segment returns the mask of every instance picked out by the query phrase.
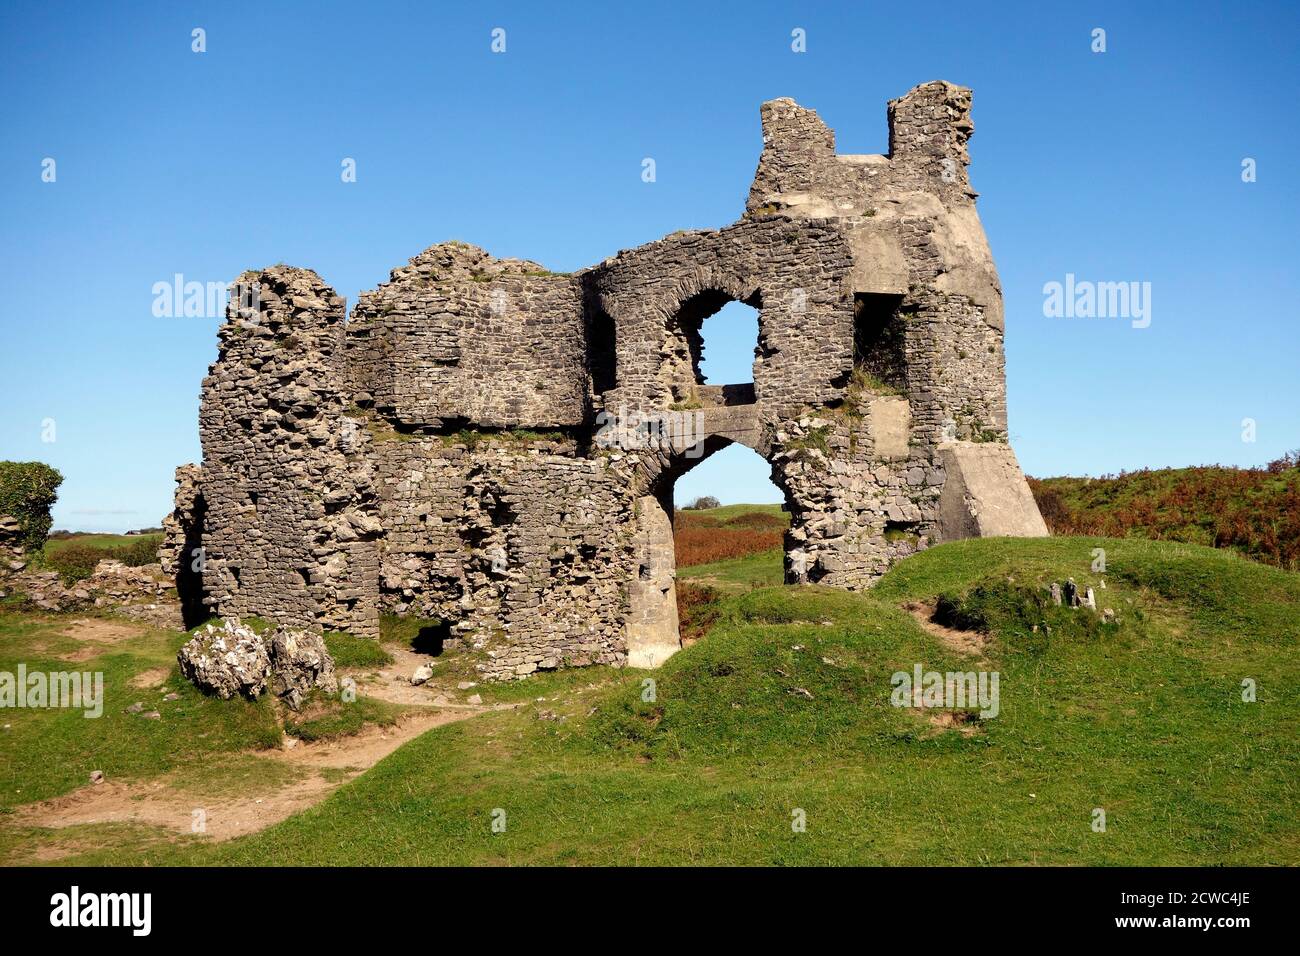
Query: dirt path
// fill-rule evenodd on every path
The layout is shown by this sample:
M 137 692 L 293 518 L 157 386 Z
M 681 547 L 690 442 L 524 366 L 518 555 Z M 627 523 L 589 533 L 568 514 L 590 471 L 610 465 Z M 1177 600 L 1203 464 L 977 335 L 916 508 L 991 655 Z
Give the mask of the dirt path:
M 83 642 L 83 646 L 72 652 L 60 655 L 64 661 L 80 663 L 101 655 L 113 647 L 125 641 L 147 633 L 147 628 L 137 624 L 111 620 L 104 618 L 73 619 L 60 633 L 60 636 Z
M 467 698 L 474 696 L 478 685 L 471 681 L 464 681 L 467 687 L 458 687 L 455 678 L 450 675 L 438 673 L 438 658 L 416 652 L 398 645 L 388 644 L 383 647 L 393 658 L 392 662 L 376 669 L 367 670 L 364 675 L 358 675 L 358 693 L 396 704 L 449 707 L 465 707 L 475 711 L 476 706 L 468 703 Z M 434 665 L 434 675 L 427 684 L 413 685 L 410 679 L 419 667 L 430 664 Z
M 185 783 L 185 770 L 152 780 L 136 782 L 108 782 L 87 786 L 67 795 L 16 809 L 10 820 L 19 825 L 54 828 L 97 823 L 142 823 L 181 833 L 200 833 L 217 842 L 259 831 L 323 800 L 329 793 L 371 767 L 405 743 L 432 728 L 468 718 L 491 707 L 423 709 L 404 716 L 397 725 L 386 728 L 370 727 L 353 736 L 315 743 L 295 742 L 281 750 L 258 751 L 240 755 L 243 759 L 283 764 L 288 773 L 262 774 L 273 782 L 240 788 L 246 792 L 204 795 Z
M 922 629 L 938 638 L 944 645 L 954 651 L 982 659 L 987 642 L 987 636 L 977 631 L 962 631 L 937 623 L 932 619 L 936 609 L 933 603 L 914 601 L 903 605 L 903 609 L 910 613 Z

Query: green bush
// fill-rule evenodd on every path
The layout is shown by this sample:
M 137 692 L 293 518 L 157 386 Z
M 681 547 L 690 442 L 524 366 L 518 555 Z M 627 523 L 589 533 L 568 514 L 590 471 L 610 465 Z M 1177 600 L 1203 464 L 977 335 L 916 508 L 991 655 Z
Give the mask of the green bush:
M 43 563 L 48 568 L 58 572 L 63 583 L 67 585 L 90 577 L 99 562 L 110 556 L 109 550 L 81 544 L 74 543 L 45 554 Z
M 110 549 L 111 553 L 106 556 L 120 561 L 128 566 L 137 567 L 153 563 L 158 560 L 157 552 L 160 540 L 155 536 L 141 536 L 124 546 Z
M 140 537 L 124 545 L 108 547 L 80 542 L 76 538 L 61 546 L 45 548 L 42 561 L 45 567 L 58 572 L 65 585 L 89 578 L 101 560 L 116 560 L 133 567 L 143 566 L 157 561 L 158 536 Z
M 39 551 L 44 544 L 52 524 L 50 509 L 57 497 L 57 489 L 64 479 L 59 471 L 41 462 L 22 462 L 0 461 L 0 515 L 12 516 L 19 521 L 24 549 L 29 552 Z

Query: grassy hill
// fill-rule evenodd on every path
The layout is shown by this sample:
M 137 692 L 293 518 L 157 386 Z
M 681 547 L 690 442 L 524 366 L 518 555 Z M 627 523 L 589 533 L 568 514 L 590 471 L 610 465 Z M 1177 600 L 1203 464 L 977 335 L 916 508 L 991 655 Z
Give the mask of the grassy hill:
M 219 844 L 117 827 L 80 827 L 72 863 L 371 864 L 1300 864 L 1300 697 L 1300 576 L 1203 547 L 1132 539 L 977 539 L 942 545 L 900 563 L 870 592 L 854 594 L 813 587 L 761 587 L 724 596 L 706 636 L 653 672 L 591 669 L 550 674 L 518 686 L 526 705 L 429 731 L 314 807 L 260 833 Z M 1000 714 L 982 722 L 966 713 L 891 706 L 891 675 L 917 665 L 936 670 L 996 670 L 1000 675 Z M 942 598 L 955 620 L 984 629 L 979 649 L 968 654 L 904 606 Z M 1098 589 L 1099 605 L 1117 610 L 1117 623 L 1045 602 L 1046 584 L 1069 577 Z M 40 846 L 50 832 L 10 829 L 10 845 Z M 1094 547 L 1107 548 L 1108 575 L 1090 571 Z M 1256 682 L 1257 701 L 1241 698 L 1245 679 Z M 1105 832 L 1092 828 L 1098 808 L 1106 812 Z M 791 827 L 802 812 L 806 832 Z
M 740 558 L 781 548 L 783 535 L 789 524 L 789 518 L 780 505 L 738 504 L 703 510 L 677 509 L 674 519 L 674 536 L 678 568 L 686 568 L 728 559 Z
M 1043 516 L 1053 534 L 1084 534 L 1180 541 L 1234 550 L 1248 557 L 1291 570 L 1300 569 L 1300 461 L 1294 453 L 1261 469 L 1238 469 L 1215 466 L 1140 471 L 1094 479 L 1062 477 L 1029 480 Z

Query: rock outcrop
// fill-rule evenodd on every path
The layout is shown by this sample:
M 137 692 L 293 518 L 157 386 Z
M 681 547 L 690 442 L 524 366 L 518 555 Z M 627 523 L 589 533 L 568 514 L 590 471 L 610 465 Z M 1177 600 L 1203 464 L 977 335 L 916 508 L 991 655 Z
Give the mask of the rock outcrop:
M 178 652 L 177 659 L 182 675 L 201 690 L 225 699 L 241 696 L 254 700 L 264 691 L 272 672 L 271 659 L 267 644 L 255 631 L 233 619 L 227 619 L 218 627 L 210 624 L 200 630 Z
M 322 635 L 300 630 L 276 628 L 269 641 L 272 672 L 272 692 L 292 709 L 297 710 L 311 691 L 319 690 L 329 695 L 337 693 L 338 687 L 333 660 L 326 647 Z

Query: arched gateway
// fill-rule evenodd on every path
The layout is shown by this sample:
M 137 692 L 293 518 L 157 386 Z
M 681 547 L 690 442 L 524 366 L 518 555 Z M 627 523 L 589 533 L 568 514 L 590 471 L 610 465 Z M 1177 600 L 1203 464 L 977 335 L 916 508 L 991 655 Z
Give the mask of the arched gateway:
M 462 242 L 433 245 L 361 299 L 346 321 L 343 302 L 312 271 L 276 266 L 239 277 L 257 302 L 232 303 L 201 401 L 202 467 L 184 466 L 163 552 L 179 583 L 212 612 L 376 635 L 381 612 L 448 621 L 450 637 L 481 652 L 480 669 L 489 680 L 591 662 L 655 665 L 677 647 L 671 525 L 671 483 L 693 463 L 734 441 L 765 457 L 792 516 L 786 547 L 786 578 L 851 589 L 869 586 L 895 560 L 938 541 L 966 536 L 1047 533 L 1006 438 L 1002 295 L 967 177 L 971 91 L 934 81 L 889 104 L 889 156 L 837 156 L 832 133 L 814 113 L 785 98 L 762 105 L 763 150 L 743 218 L 721 230 L 678 232 L 574 274 L 554 274 L 533 262 L 497 259 Z M 731 300 L 760 312 L 752 386 L 705 386 L 699 373 L 701 322 Z M 199 548 L 204 557 L 201 576 L 179 575 Z

